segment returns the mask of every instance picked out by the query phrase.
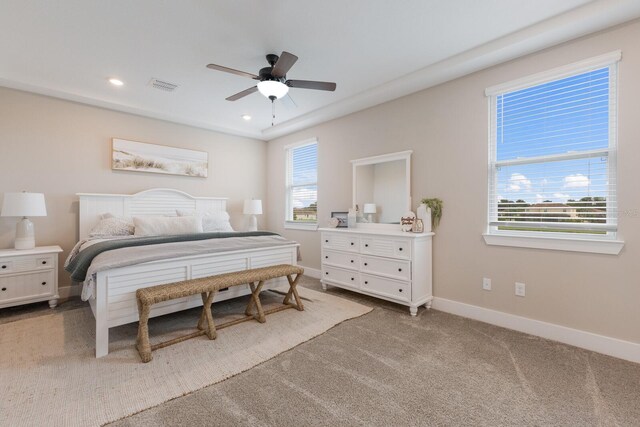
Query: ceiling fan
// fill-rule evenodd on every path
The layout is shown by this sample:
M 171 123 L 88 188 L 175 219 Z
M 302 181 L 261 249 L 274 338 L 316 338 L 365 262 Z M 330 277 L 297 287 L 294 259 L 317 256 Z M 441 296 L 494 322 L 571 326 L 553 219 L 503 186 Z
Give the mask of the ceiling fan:
M 257 75 L 214 64 L 208 64 L 206 68 L 230 73 L 260 81 L 257 85 L 230 96 L 225 99 L 229 101 L 235 101 L 253 93 L 258 91 L 273 102 L 287 95 L 289 88 L 311 89 L 329 91 L 335 91 L 336 87 L 336 83 L 330 82 L 310 81 L 304 80 L 287 80 L 286 74 L 296 62 L 298 57 L 284 50 L 281 55 L 270 54 L 266 55 L 266 59 L 271 66 L 262 68 Z

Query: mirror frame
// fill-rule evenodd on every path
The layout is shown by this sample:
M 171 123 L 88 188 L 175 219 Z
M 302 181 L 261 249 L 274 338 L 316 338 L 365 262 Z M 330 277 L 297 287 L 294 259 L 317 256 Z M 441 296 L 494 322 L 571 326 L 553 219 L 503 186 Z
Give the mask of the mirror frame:
M 356 168 L 359 166 L 370 165 L 392 161 L 405 160 L 406 176 L 405 184 L 407 191 L 406 212 L 411 211 L 412 200 L 411 195 L 411 160 L 412 150 L 408 150 L 406 151 L 398 152 L 352 160 L 352 208 L 355 208 L 357 202 L 356 195 L 357 187 Z M 379 227 L 390 228 L 388 227 L 398 228 L 398 224 L 370 223 L 358 223 L 356 227 Z

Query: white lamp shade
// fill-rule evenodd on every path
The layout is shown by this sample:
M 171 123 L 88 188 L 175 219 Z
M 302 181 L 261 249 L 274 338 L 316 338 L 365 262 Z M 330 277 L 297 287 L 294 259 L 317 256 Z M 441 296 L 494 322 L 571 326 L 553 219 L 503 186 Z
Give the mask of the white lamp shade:
M 279 81 L 271 80 L 266 80 L 258 83 L 257 86 L 260 93 L 266 97 L 274 96 L 279 99 L 286 95 L 288 93 L 289 87 Z
M 365 203 L 363 209 L 364 213 L 367 214 L 375 214 L 377 210 L 376 205 L 372 203 Z
M 5 193 L 2 207 L 1 216 L 10 217 L 28 217 L 47 216 L 44 194 L 40 193 L 31 193 L 23 192 L 21 193 Z
M 246 214 L 254 215 L 258 215 L 262 214 L 262 205 L 261 200 L 245 200 L 244 202 L 244 206 L 243 213 Z

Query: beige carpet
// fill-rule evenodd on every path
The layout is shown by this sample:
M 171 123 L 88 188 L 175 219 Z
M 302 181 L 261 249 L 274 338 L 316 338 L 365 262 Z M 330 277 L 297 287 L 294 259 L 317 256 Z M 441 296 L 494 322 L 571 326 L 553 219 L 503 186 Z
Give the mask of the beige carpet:
M 142 364 L 133 346 L 138 323 L 111 329 L 109 355 L 101 359 L 94 359 L 94 319 L 88 308 L 37 317 L 0 325 L 0 425 L 21 426 L 84 426 L 104 424 L 221 381 L 255 366 L 324 332 L 343 321 L 368 313 L 371 309 L 355 302 L 303 288 L 300 292 L 305 301 L 305 311 L 287 310 L 270 315 L 265 324 L 248 322 L 221 330 L 215 342 L 201 337 L 155 351 L 153 362 Z M 162 341 L 185 332 L 197 323 L 199 310 L 195 309 L 151 320 L 150 328 L 152 342 Z M 214 305 L 214 319 L 221 320 L 241 311 L 246 303 L 245 298 Z M 268 292 L 264 294 L 266 305 L 280 302 L 281 296 Z

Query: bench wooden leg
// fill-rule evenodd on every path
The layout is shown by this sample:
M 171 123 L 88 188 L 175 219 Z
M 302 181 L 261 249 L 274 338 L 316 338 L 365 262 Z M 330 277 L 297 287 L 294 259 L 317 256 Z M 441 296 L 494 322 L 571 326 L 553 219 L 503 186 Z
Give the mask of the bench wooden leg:
M 264 281 L 259 281 L 257 286 L 253 283 L 249 284 L 252 293 L 251 298 L 244 313 L 248 316 L 253 316 L 257 321 L 264 324 L 266 320 L 264 311 L 260 302 L 259 295 L 264 284 Z M 257 313 L 253 315 L 252 310 L 254 305 L 255 305 Z
M 148 305 L 142 304 L 140 300 L 138 300 L 139 322 L 138 334 L 136 342 L 136 346 L 143 362 L 146 363 L 152 360 L 152 353 L 149 338 L 148 324 L 150 308 Z
M 284 299 L 283 304 L 286 305 L 290 304 L 291 295 L 293 296 L 296 302 L 296 309 L 299 311 L 303 311 L 304 307 L 297 291 L 297 283 L 300 275 L 296 275 L 295 279 L 292 279 L 291 275 L 287 275 L 287 279 L 289 283 L 290 288 Z
M 217 291 L 213 291 L 208 293 L 202 293 L 201 295 L 203 302 L 203 307 L 199 322 L 198 323 L 198 329 L 204 330 L 207 336 L 211 340 L 216 339 L 217 335 L 216 328 L 213 319 L 212 315 L 211 308 L 212 303 Z

